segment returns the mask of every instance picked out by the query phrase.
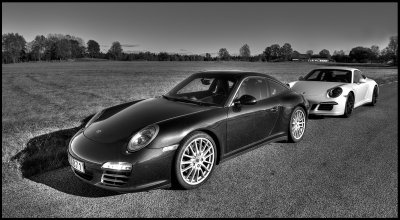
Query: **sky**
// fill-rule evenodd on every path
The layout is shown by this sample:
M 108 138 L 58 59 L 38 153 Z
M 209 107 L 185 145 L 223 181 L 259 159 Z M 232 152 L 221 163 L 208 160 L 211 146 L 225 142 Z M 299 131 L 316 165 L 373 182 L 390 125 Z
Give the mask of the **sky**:
M 106 52 L 114 41 L 119 41 L 124 51 L 129 52 L 148 51 L 156 53 L 163 52 L 189 54 L 199 54 L 210 53 L 215 56 L 220 48 L 226 48 L 231 55 L 237 55 L 241 46 L 248 43 L 252 55 L 257 55 L 273 44 L 291 43 L 292 49 L 302 53 L 312 49 L 315 55 L 323 49 L 328 49 L 332 55 L 335 50 L 342 50 L 348 53 L 352 48 L 359 46 L 370 47 L 377 44 L 381 50 L 388 45 L 390 36 L 398 36 L 398 3 L 390 3 L 287 3 L 164 3 L 51 3 L 47 3 L 2 3 L 2 34 L 9 33 L 18 33 L 23 36 L 27 42 L 32 41 L 36 35 L 59 34 L 67 34 L 82 38 L 86 42 L 90 40 L 95 40 L 101 45 L 101 51 Z

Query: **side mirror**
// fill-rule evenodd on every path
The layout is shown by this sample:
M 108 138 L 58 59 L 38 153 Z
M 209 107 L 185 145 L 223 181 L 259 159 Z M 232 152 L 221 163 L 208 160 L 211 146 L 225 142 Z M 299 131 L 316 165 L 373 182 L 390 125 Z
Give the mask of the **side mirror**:
M 358 81 L 361 83 L 366 83 L 366 79 L 362 78 Z
M 253 105 L 257 103 L 257 102 L 256 98 L 250 95 L 245 95 L 241 96 L 238 100 L 237 98 L 234 102 L 235 105 L 241 105 L 239 104 L 246 105 Z
M 301 76 L 300 75 L 299 80 L 304 80 L 304 78 L 305 77 Z

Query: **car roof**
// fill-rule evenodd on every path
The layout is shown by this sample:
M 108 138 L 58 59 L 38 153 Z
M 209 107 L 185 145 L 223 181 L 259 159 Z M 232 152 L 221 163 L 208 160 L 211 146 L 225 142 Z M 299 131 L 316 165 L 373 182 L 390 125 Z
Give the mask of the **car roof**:
M 334 66 L 327 66 L 323 67 L 315 68 L 316 69 L 328 69 L 341 70 L 345 70 L 349 71 L 360 70 L 355 68 L 350 67 L 346 67 Z
M 279 81 L 274 77 L 271 76 L 264 73 L 255 72 L 238 70 L 207 70 L 209 71 L 204 71 L 196 73 L 196 74 L 213 75 L 223 75 L 235 77 L 239 77 L 256 76 L 260 76 L 265 77 Z

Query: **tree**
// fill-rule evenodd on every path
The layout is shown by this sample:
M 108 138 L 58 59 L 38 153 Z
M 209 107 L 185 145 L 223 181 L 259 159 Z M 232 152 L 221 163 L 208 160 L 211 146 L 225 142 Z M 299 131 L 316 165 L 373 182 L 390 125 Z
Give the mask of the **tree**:
M 79 45 L 81 44 L 77 41 L 78 40 L 71 39 L 69 41 L 70 44 L 71 58 L 80 58 L 84 56 L 85 51 L 85 47 Z
M 59 40 L 58 36 L 57 36 L 53 34 L 48 34 L 45 43 L 45 47 L 44 58 L 47 60 L 52 60 L 57 59 L 57 45 L 56 45 Z
M 332 56 L 332 59 L 336 61 L 337 62 L 348 62 L 349 60 L 349 58 L 346 54 L 345 56 L 345 52 L 343 50 L 337 51 L 335 50 Z
M 239 51 L 240 55 L 240 56 L 243 60 L 248 61 L 251 55 L 250 54 L 250 50 L 248 45 L 246 44 L 244 44 L 240 49 Z
M 268 63 L 271 59 L 272 53 L 271 47 L 267 47 L 264 51 L 263 54 L 267 62 L 268 60 Z
M 97 42 L 93 40 L 89 40 L 87 43 L 87 49 L 89 57 L 93 58 L 97 58 L 99 56 L 100 50 L 100 46 Z
M 15 63 L 20 61 L 21 55 L 25 52 L 26 42 L 23 36 L 22 36 L 17 33 L 8 33 L 2 35 L 2 50 L 4 58 L 3 58 L 7 63 L 11 62 Z
M 313 54 L 313 50 L 308 50 L 306 53 L 309 57 L 310 58 Z
M 114 41 L 116 42 L 113 42 L 111 47 L 108 52 L 110 54 L 110 58 L 115 60 L 119 60 L 120 59 L 122 55 L 122 50 L 123 52 L 121 45 L 118 41 Z
M 228 60 L 230 59 L 230 55 L 226 48 L 221 48 L 218 53 L 220 59 L 223 60 Z
M 292 46 L 288 43 L 285 43 L 280 49 L 280 54 L 283 59 L 284 60 L 286 61 L 291 59 L 291 57 L 293 50 L 291 47 Z
M 169 54 L 165 52 L 160 52 L 158 55 L 159 62 L 160 61 L 169 61 Z
M 333 54 L 333 56 L 344 56 L 345 54 L 343 50 L 337 51 L 335 50 Z
M 329 58 L 327 59 L 331 58 L 330 52 L 326 49 L 324 49 L 320 51 L 319 54 L 320 56 L 324 58 Z
M 56 55 L 57 59 L 64 60 L 70 58 L 71 58 L 71 48 L 70 41 L 66 39 L 61 39 L 56 42 Z
M 382 52 L 382 57 L 386 62 L 392 60 L 395 65 L 397 65 L 398 57 L 398 37 L 396 36 L 392 36 L 391 38 L 390 36 L 390 41 L 388 45 Z
M 376 61 L 380 55 L 380 53 L 379 46 L 373 45 L 372 47 L 371 45 L 371 49 L 370 47 L 372 53 L 371 54 L 371 61 L 375 61 L 376 63 Z
M 281 49 L 279 45 L 280 44 L 275 44 L 271 45 L 271 58 L 272 60 L 276 60 L 280 58 L 281 56 Z
M 372 56 L 372 52 L 370 48 L 367 48 L 359 46 L 359 47 L 352 48 L 352 49 L 349 54 L 350 59 L 353 61 L 360 63 L 364 63 L 369 62 Z
M 300 57 L 300 53 L 297 51 L 293 51 L 291 56 L 293 60 L 294 59 L 299 59 Z
M 205 59 L 203 60 L 207 61 L 211 61 L 212 59 L 211 54 L 210 53 L 206 53 L 205 55 Z
M 46 47 L 46 42 L 47 38 L 42 35 L 37 35 L 33 41 L 32 40 L 31 52 L 33 56 L 34 57 L 39 61 L 41 60 L 44 54 Z

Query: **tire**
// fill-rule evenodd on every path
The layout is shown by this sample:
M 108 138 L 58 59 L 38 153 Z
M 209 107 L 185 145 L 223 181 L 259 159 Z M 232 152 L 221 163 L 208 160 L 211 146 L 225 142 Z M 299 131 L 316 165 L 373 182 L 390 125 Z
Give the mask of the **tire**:
M 373 92 L 372 97 L 371 101 L 372 100 L 369 104 L 371 106 L 376 106 L 377 101 L 378 97 L 378 90 L 376 86 L 375 85 Z
M 349 93 L 346 101 L 343 117 L 348 118 L 350 117 L 353 111 L 354 107 L 354 95 L 351 93 Z
M 185 138 L 182 142 L 177 151 L 176 156 L 174 162 L 174 175 L 178 188 L 185 189 L 193 189 L 198 187 L 205 183 L 210 177 L 214 169 L 216 163 L 217 157 L 217 152 L 216 145 L 213 139 L 207 134 L 203 132 L 194 132 Z
M 305 132 L 307 119 L 305 110 L 301 107 L 297 106 L 293 111 L 290 117 L 289 125 L 288 140 L 290 142 L 295 143 L 301 141 L 303 137 Z

